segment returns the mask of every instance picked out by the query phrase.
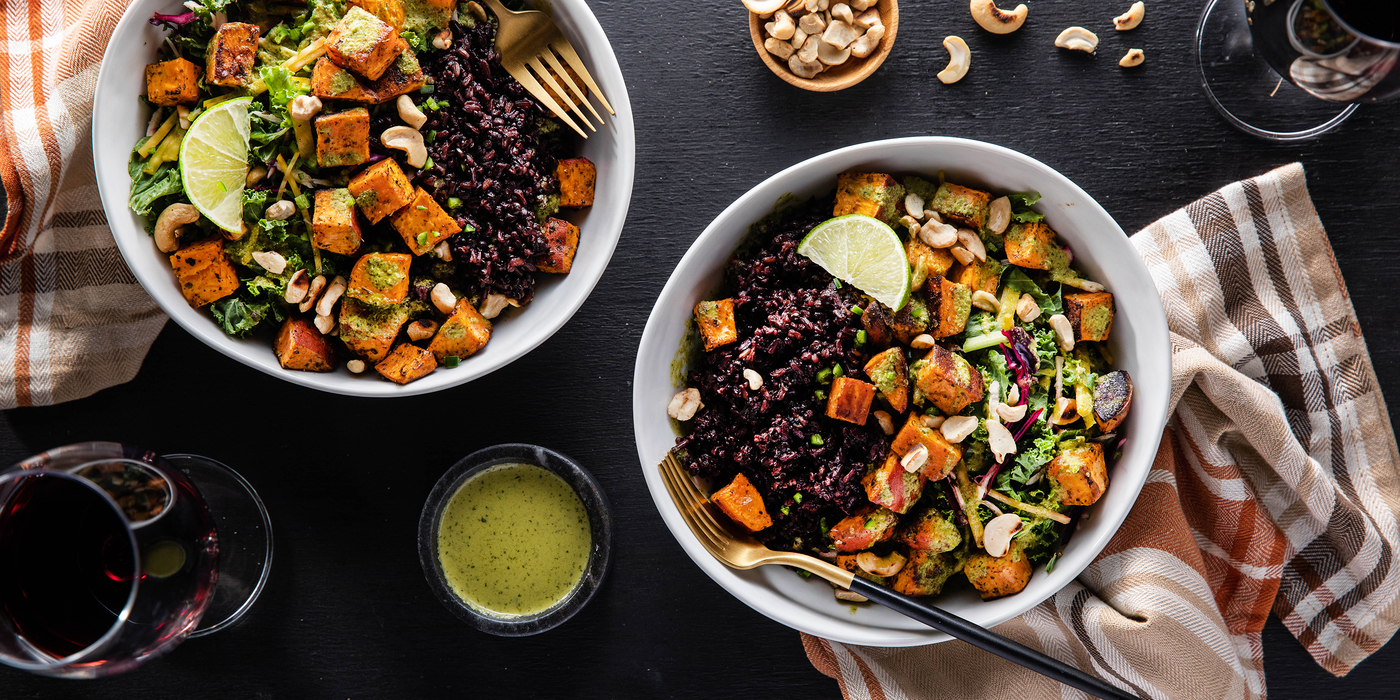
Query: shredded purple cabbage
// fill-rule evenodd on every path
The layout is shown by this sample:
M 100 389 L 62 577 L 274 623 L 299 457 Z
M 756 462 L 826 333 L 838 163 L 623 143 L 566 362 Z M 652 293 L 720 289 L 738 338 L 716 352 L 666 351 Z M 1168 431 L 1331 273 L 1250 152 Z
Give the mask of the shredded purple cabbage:
M 192 11 L 188 11 L 180 14 L 165 14 L 156 12 L 149 21 L 151 25 L 173 30 L 197 20 L 196 14 Z

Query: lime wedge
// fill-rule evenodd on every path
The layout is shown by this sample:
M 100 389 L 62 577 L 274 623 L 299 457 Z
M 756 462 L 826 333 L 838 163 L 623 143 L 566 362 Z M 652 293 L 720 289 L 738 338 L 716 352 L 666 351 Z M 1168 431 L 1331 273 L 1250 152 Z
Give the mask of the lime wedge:
M 242 195 L 248 170 L 248 151 L 250 135 L 249 105 L 252 97 L 244 97 L 226 101 L 212 107 L 193 122 L 181 142 L 179 158 L 184 191 L 198 211 L 222 229 L 238 232 L 242 225 Z
M 904 306 L 910 294 L 910 269 L 902 241 L 893 229 L 877 219 L 862 215 L 848 215 L 831 219 L 813 228 L 800 243 L 797 252 L 813 261 L 838 279 L 852 285 L 896 311 Z

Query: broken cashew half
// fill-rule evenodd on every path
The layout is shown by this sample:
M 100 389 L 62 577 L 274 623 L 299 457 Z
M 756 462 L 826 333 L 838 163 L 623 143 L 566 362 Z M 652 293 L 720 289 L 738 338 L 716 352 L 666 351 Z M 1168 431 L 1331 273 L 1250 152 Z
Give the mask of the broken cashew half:
M 1074 26 L 1066 29 L 1055 39 L 1055 46 L 1072 50 L 1082 51 L 1090 54 L 1094 53 L 1098 44 L 1098 37 L 1092 32 L 1082 27 Z
M 1017 31 L 1023 24 L 1028 14 L 1028 7 L 1024 4 L 1019 4 L 1015 9 L 1008 11 L 1002 10 L 996 6 L 995 0 L 970 0 L 970 7 L 971 15 L 980 27 L 994 34 L 1007 34 Z
M 1129 50 L 1119 62 L 1120 67 L 1129 68 L 1139 66 L 1144 62 L 1145 58 L 1143 50 L 1134 48 Z
M 937 78 L 944 84 L 953 84 L 965 77 L 970 66 L 970 50 L 964 40 L 957 36 L 949 36 L 943 40 L 943 45 L 950 55 L 950 60 L 946 68 L 937 74 Z
M 1113 20 L 1115 27 L 1118 31 L 1126 31 L 1136 28 L 1143 20 L 1145 13 L 1145 3 L 1140 1 L 1134 3 L 1126 13 L 1117 17 Z

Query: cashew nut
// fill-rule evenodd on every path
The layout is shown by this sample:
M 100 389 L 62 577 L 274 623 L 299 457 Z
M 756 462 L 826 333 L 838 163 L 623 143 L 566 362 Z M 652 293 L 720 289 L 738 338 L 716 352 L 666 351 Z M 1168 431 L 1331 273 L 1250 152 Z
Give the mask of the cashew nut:
M 1105 286 L 1100 283 L 1078 277 L 1063 280 L 1063 284 L 1072 287 L 1080 289 L 1087 292 L 1101 292 L 1106 290 Z
M 295 212 L 295 206 L 293 202 L 288 200 L 279 200 L 265 209 L 264 218 L 279 221 L 289 219 Z
M 979 423 L 979 419 L 972 416 L 954 416 L 946 419 L 940 428 L 944 438 L 953 443 L 960 443 L 975 431 Z
M 336 276 L 331 282 L 324 293 L 318 301 L 315 308 L 318 315 L 325 316 L 330 316 L 335 304 L 344 293 L 346 289 L 347 283 L 346 279 L 342 276 Z
M 1092 32 L 1082 27 L 1072 26 L 1061 32 L 1055 40 L 1055 46 L 1062 48 L 1094 54 L 1099 41 L 1097 36 Z
M 430 293 L 430 298 L 435 307 L 442 313 L 446 315 L 452 315 L 457 301 L 455 296 L 449 287 L 444 283 L 437 283 L 432 289 Z
M 990 32 L 996 34 L 1008 34 L 1016 31 L 1022 26 L 1028 14 L 1027 5 L 1021 4 L 1011 11 L 1002 10 L 996 6 L 995 0 L 970 0 L 970 9 L 972 16 L 978 25 Z
M 937 74 L 937 78 L 944 84 L 952 84 L 957 82 L 965 76 L 970 66 L 970 50 L 962 38 L 955 36 L 949 36 L 943 40 L 943 45 L 950 55 L 950 60 L 946 68 Z
M 1017 453 L 1016 441 L 1009 431 L 1000 421 L 985 421 L 988 433 L 988 444 L 997 462 L 1003 462 L 1007 455 Z
M 1019 300 L 1016 307 L 1016 314 L 1023 322 L 1028 323 L 1039 317 L 1042 312 L 1038 304 L 1030 294 L 1023 294 Z
M 1141 65 L 1146 58 L 1142 49 L 1133 48 L 1129 50 L 1119 62 L 1120 67 L 1127 68 L 1135 67 Z
M 888 412 L 881 410 L 877 410 L 872 412 L 884 435 L 894 435 L 894 426 L 892 418 Z
M 824 64 L 817 60 L 814 52 L 813 60 L 808 61 L 804 61 L 801 56 L 801 52 L 793 54 L 788 60 L 789 69 L 797 76 L 806 79 L 814 77 L 824 69 Z M 808 37 L 815 41 L 817 37 Z
M 422 319 L 408 325 L 406 332 L 411 341 L 422 341 L 433 337 L 437 330 L 439 324 L 435 321 Z
M 764 41 L 764 46 L 767 51 L 780 59 L 785 60 L 791 58 L 795 51 L 787 41 L 780 40 L 774 37 L 770 37 Z
M 318 300 L 320 295 L 327 285 L 327 279 L 322 275 L 317 275 L 311 282 L 307 293 L 301 302 L 298 308 L 303 313 L 308 312 L 315 305 Z
M 846 22 L 837 20 L 830 23 L 825 29 L 822 35 L 822 41 L 838 49 L 845 49 L 862 35 L 854 26 Z
M 857 58 L 865 58 L 872 54 L 880 44 L 885 34 L 885 27 L 877 24 L 866 31 L 866 33 L 856 40 L 848 47 L 851 51 L 851 55 Z
M 749 11 L 762 17 L 767 17 L 782 9 L 787 4 L 788 0 L 742 0 L 744 5 Z
M 904 455 L 900 462 L 901 466 L 906 472 L 911 473 L 919 471 L 927 462 L 929 456 L 929 452 L 926 446 L 922 444 L 918 444 Z
M 505 308 L 509 304 L 515 304 L 514 300 L 509 299 L 505 295 L 493 293 L 486 296 L 481 305 L 479 312 L 484 318 L 493 319 L 497 317 Z
M 989 207 L 988 227 L 993 233 L 1001 234 L 1005 231 L 1009 224 L 1010 218 L 1010 203 L 1008 197 L 1004 196 L 991 201 Z
M 432 43 L 434 47 L 440 50 L 445 50 L 451 47 L 451 31 L 448 29 L 444 29 L 435 36 Z
M 284 300 L 290 304 L 297 304 L 303 301 L 308 293 L 310 284 L 309 278 L 305 270 L 303 269 L 295 272 L 289 280 L 284 295 Z
M 910 343 L 911 348 L 916 349 L 927 349 L 932 348 L 935 343 L 935 339 L 930 334 L 920 334 L 914 337 Z
M 1049 319 L 1049 323 L 1056 335 L 1058 343 L 1063 351 L 1068 352 L 1073 349 L 1075 343 L 1073 330 L 1069 321 L 1063 314 L 1054 314 Z
M 826 27 L 826 22 L 822 15 L 818 14 L 806 14 L 798 22 L 798 27 L 809 35 L 817 35 L 822 33 Z
M 267 171 L 265 167 L 261 166 L 253 166 L 249 171 L 245 179 L 245 186 L 252 187 L 266 177 Z
M 862 603 L 870 601 L 867 597 L 855 592 L 837 588 L 834 592 L 835 599 L 839 601 L 846 602 Z
M 838 48 L 825 41 L 821 41 L 818 45 L 818 60 L 823 64 L 830 66 L 839 65 L 848 60 L 852 53 L 849 48 Z
M 396 101 L 397 112 L 402 120 L 414 129 L 419 129 L 426 123 L 427 117 L 414 103 L 408 95 L 400 95 Z
M 1016 406 L 1012 406 L 1005 404 L 998 404 L 996 413 L 1003 422 L 1014 423 L 1023 419 L 1027 413 L 1028 404 L 1021 404 Z
M 917 194 L 911 192 L 906 194 L 904 202 L 905 208 L 909 215 L 915 219 L 923 217 L 924 205 L 924 200 Z
M 188 129 L 190 124 L 190 108 L 185 105 L 177 105 L 176 110 L 180 128 L 184 129 Z
M 833 19 L 842 21 L 848 24 L 855 24 L 855 16 L 851 7 L 845 3 L 837 3 L 830 8 L 831 15 Z
M 996 313 L 1000 311 L 1000 301 L 993 295 L 983 290 L 979 289 L 973 293 L 971 300 L 972 305 L 984 310 Z
M 750 368 L 745 368 L 742 373 L 747 382 L 750 389 L 755 391 L 762 387 L 763 383 L 763 378 L 758 372 Z
M 970 252 L 980 261 L 986 261 L 986 251 L 983 243 L 977 233 L 969 229 L 959 229 L 957 232 L 958 239 L 964 248 Z
M 958 262 L 964 265 L 970 265 L 977 257 L 965 248 L 959 245 L 956 245 L 948 249 L 948 250 Z
M 947 248 L 955 245 L 959 242 L 957 229 L 952 226 L 931 218 L 922 225 L 919 231 L 919 237 L 921 241 L 933 248 Z
M 366 368 L 365 364 L 362 360 L 356 359 L 346 362 L 346 368 L 352 373 L 358 374 L 364 372 Z
M 930 416 L 926 415 L 921 417 L 921 422 L 927 427 L 931 429 L 940 429 L 946 420 L 946 417 L 942 416 Z
M 1009 549 L 1012 537 L 1024 526 L 1020 516 L 1013 513 L 1007 513 L 994 518 L 985 525 L 983 537 L 983 545 L 989 555 L 993 557 L 1000 557 L 1005 555 Z
M 488 16 L 484 8 L 474 0 L 470 0 L 467 4 L 467 8 L 470 14 L 479 22 L 488 22 Z
M 893 551 L 881 558 L 872 552 L 866 551 L 858 554 L 856 560 L 859 567 L 868 573 L 878 576 L 894 576 L 903 568 L 907 560 L 905 556 L 897 551 Z
M 805 44 L 808 37 L 807 33 L 798 26 L 789 42 L 790 45 L 795 51 L 801 49 Z
M 1143 20 L 1145 13 L 1145 3 L 1140 1 L 1134 3 L 1125 14 L 1115 17 L 1113 22 L 1117 31 L 1126 31 L 1136 28 Z
M 848 3 L 854 11 L 863 12 L 873 7 L 877 4 L 878 0 L 848 0 Z
M 280 254 L 274 251 L 261 251 L 252 253 L 251 258 L 267 271 L 273 274 L 280 274 L 285 270 L 287 262 L 285 258 Z
M 830 0 L 806 0 L 804 6 L 808 12 L 815 13 L 824 12 L 828 10 L 830 6 Z
M 178 203 L 167 206 L 158 217 L 154 230 L 154 239 L 159 251 L 166 253 L 175 252 L 179 247 L 180 227 L 197 222 L 200 217 L 198 210 L 191 204 Z
M 877 26 L 884 26 L 877 9 L 869 9 L 856 16 L 852 24 L 865 29 L 869 30 Z
M 335 318 L 329 315 L 325 315 L 317 314 L 314 319 L 314 326 L 324 335 L 330 335 L 336 326 Z
M 699 409 L 703 408 L 699 391 L 694 388 L 687 388 L 673 396 L 669 402 L 667 408 L 668 415 L 675 420 L 683 422 L 691 419 Z
M 323 106 L 319 98 L 309 95 L 300 95 L 293 99 L 289 107 L 289 114 L 295 119 L 306 121 L 313 119 L 321 110 Z
M 765 29 L 770 36 L 778 40 L 785 41 L 790 40 L 793 34 L 796 30 L 796 24 L 791 15 L 785 11 L 779 10 L 774 16 L 773 21 L 766 24 Z
M 381 142 L 384 147 L 405 151 L 409 165 L 415 168 L 423 168 L 427 159 L 427 150 L 421 133 L 413 128 L 402 126 L 395 126 L 385 130 L 381 136 Z
M 441 241 L 433 248 L 433 253 L 442 260 L 446 262 L 451 262 L 453 259 L 449 245 L 446 241 Z

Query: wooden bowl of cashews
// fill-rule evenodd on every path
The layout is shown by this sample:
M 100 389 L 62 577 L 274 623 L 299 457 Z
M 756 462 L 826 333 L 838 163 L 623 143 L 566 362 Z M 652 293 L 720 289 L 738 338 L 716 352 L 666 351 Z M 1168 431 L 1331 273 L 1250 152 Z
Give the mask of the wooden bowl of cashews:
M 888 57 L 896 39 L 899 17 L 898 0 L 743 0 L 749 11 L 749 26 L 754 46 L 764 64 L 783 81 L 802 89 L 817 92 L 834 92 L 854 86 L 876 71 Z M 836 22 L 852 27 L 858 36 L 841 49 L 831 44 L 820 44 L 826 34 L 825 29 Z M 821 47 L 820 56 L 816 60 L 804 62 L 791 44 L 794 33 L 816 39 Z M 805 31 L 802 21 L 810 15 L 806 27 L 812 29 L 814 21 L 822 26 L 822 34 Z M 772 41 L 772 51 L 766 44 Z M 848 11 L 853 17 L 845 18 Z

